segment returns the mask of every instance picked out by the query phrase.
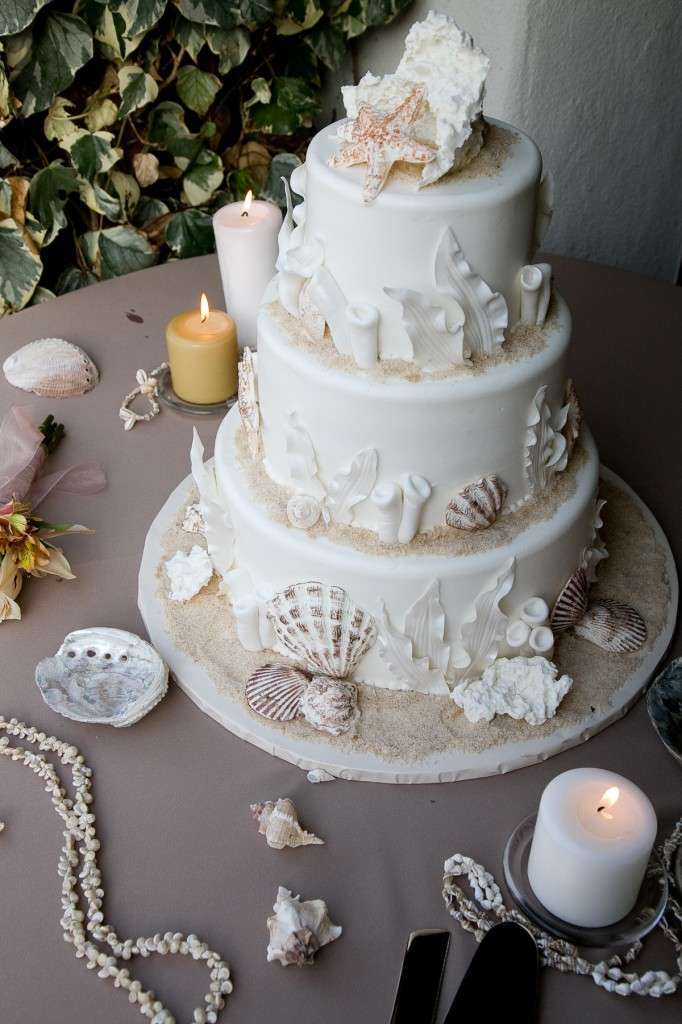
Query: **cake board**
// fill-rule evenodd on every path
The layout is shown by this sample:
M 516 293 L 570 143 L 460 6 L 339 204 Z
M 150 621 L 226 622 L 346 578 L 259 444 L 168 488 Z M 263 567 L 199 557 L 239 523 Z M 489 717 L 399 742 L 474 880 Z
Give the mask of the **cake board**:
M 191 499 L 194 485 L 188 476 L 171 494 L 148 530 L 139 573 L 138 605 L 150 639 L 169 667 L 178 685 L 204 713 L 245 741 L 306 771 L 318 767 L 345 780 L 403 784 L 450 782 L 500 774 L 536 763 L 582 743 L 624 715 L 636 700 L 665 656 L 675 629 L 678 601 L 678 582 L 675 564 L 667 539 L 650 510 L 623 480 L 603 466 L 600 477 L 607 483 L 623 491 L 640 512 L 664 555 L 666 580 L 669 595 L 664 622 L 654 641 L 604 706 L 585 719 L 562 725 L 560 712 L 555 720 L 556 727 L 549 737 L 545 735 L 477 750 L 452 749 L 437 752 L 417 761 L 398 757 L 385 758 L 369 751 L 339 750 L 321 733 L 291 735 L 274 724 L 251 713 L 244 703 L 218 690 L 207 669 L 179 646 L 169 631 L 159 591 L 158 567 L 164 556 L 163 538 Z

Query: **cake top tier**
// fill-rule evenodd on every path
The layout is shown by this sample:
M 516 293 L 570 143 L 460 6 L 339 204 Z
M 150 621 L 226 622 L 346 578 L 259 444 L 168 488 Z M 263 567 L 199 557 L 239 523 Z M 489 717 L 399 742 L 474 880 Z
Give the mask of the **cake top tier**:
M 404 53 L 395 73 L 379 77 L 368 72 L 356 86 L 347 86 L 341 89 L 348 119 L 338 127 L 339 148 L 330 157 L 331 166 L 349 166 L 364 162 L 366 168 L 363 190 L 363 201 L 372 202 L 385 185 L 393 163 L 399 161 L 420 166 L 419 188 L 431 184 L 453 169 L 461 168 L 479 152 L 482 144 L 482 109 L 489 58 L 474 43 L 472 37 L 463 31 L 446 15 L 430 11 L 425 21 L 414 24 L 406 37 Z

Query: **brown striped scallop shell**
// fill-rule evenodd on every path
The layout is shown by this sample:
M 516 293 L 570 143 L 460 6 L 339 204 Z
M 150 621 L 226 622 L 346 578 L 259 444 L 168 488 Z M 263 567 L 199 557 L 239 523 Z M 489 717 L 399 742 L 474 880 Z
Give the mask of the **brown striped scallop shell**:
M 292 585 L 274 596 L 268 603 L 267 610 L 279 644 L 301 665 L 308 671 L 342 679 L 350 676 L 361 659 L 375 642 L 377 632 L 373 617 L 353 604 L 344 588 L 324 584 L 318 581 L 309 581 Z
M 563 432 L 567 446 L 567 456 L 570 459 L 579 437 L 582 423 L 582 413 L 580 404 L 574 382 L 570 377 L 567 381 L 565 390 L 564 401 L 568 408 L 566 421 Z
M 279 663 L 267 663 L 255 671 L 246 683 L 245 695 L 249 707 L 258 714 L 273 721 L 291 721 L 299 716 L 302 695 L 308 682 L 308 677 L 300 670 L 292 666 Z
M 606 651 L 614 653 L 629 653 L 639 650 L 647 639 L 647 627 L 640 613 L 630 606 L 618 601 L 605 599 L 592 603 L 583 617 L 575 626 L 575 634 Z
M 495 522 L 501 510 L 507 495 L 507 487 L 498 476 L 482 478 L 468 485 L 448 504 L 445 515 L 447 526 L 471 532 L 488 528 Z
M 588 607 L 589 591 L 589 584 L 584 569 L 579 569 L 568 580 L 555 602 L 550 619 L 551 628 L 555 634 L 565 631 L 577 625 L 584 617 Z

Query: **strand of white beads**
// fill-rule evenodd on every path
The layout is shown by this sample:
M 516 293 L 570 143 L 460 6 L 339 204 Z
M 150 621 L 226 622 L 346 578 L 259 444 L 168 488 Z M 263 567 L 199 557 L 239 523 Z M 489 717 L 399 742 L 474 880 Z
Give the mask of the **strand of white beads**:
M 154 1024 L 175 1024 L 175 1019 L 151 990 L 146 990 L 120 962 L 139 956 L 178 954 L 204 961 L 210 973 L 210 988 L 204 999 L 205 1007 L 194 1009 L 192 1024 L 215 1024 L 232 988 L 229 969 L 218 953 L 214 952 L 194 934 L 170 933 L 124 940 L 104 921 L 102 880 L 97 864 L 97 852 L 100 848 L 92 809 L 92 772 L 75 746 L 65 743 L 13 718 L 8 721 L 0 716 L 0 731 L 7 734 L 0 737 L 0 754 L 25 764 L 44 782 L 55 809 L 65 824 L 64 841 L 58 865 L 58 873 L 62 880 L 62 925 L 65 941 L 73 945 L 76 957 L 85 959 L 87 969 L 96 970 L 100 978 L 112 978 L 115 986 L 127 992 L 130 1003 L 138 1004 L 140 1012 Z M 53 764 L 44 756 L 10 744 L 9 736 L 34 744 L 42 751 L 55 754 L 63 765 L 71 767 L 74 796 L 69 797 Z M 87 935 L 88 931 L 94 940 L 109 947 L 111 955 L 102 951 Z M 87 910 L 80 909 L 81 897 L 85 900 Z
M 674 948 L 676 971 L 671 975 L 664 971 L 647 971 L 640 975 L 622 970 L 622 965 L 632 962 L 642 950 L 642 942 L 637 942 L 623 954 L 595 964 L 580 956 L 574 945 L 549 935 L 534 925 L 520 912 L 506 907 L 495 879 L 484 867 L 470 858 L 457 853 L 446 861 L 444 866 L 443 897 L 449 912 L 462 927 L 473 934 L 478 943 L 497 922 L 513 920 L 521 924 L 533 935 L 539 951 L 542 965 L 567 973 L 590 976 L 598 986 L 622 996 L 637 995 L 656 997 L 675 993 L 682 983 L 682 908 L 676 899 L 669 897 L 665 915 L 658 926 Z M 682 818 L 659 851 L 664 868 L 671 879 L 674 854 L 682 843 Z M 455 880 L 466 876 L 474 901 L 467 897 Z

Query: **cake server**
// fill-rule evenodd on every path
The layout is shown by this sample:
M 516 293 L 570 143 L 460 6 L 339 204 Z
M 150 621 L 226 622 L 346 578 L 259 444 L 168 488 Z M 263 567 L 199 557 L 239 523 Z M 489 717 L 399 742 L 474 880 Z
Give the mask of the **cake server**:
M 445 963 L 447 958 L 450 936 L 449 932 L 435 929 L 427 929 L 410 933 L 405 952 L 390 1024 L 433 1024 L 437 1010 Z
M 509 921 L 494 926 L 482 940 L 464 976 L 443 1024 L 465 1024 L 479 1018 L 489 1020 L 512 1020 L 521 1024 L 531 1024 L 537 1019 L 537 1000 L 539 960 L 536 944 L 530 932 L 519 924 Z

